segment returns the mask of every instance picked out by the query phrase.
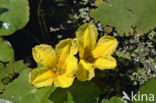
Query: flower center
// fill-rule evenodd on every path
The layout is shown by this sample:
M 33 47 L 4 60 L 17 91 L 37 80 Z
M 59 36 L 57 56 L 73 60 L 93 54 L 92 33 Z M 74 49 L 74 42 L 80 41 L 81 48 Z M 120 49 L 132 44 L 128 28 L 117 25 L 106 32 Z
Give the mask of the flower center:
M 53 67 L 53 72 L 57 75 L 61 75 L 65 73 L 65 69 L 58 67 L 54 68 Z
M 64 74 L 65 70 L 66 69 L 61 68 L 57 68 L 56 70 L 56 74 L 59 75 Z
M 90 54 L 87 55 L 87 57 L 86 55 L 84 59 L 89 62 L 92 63 L 95 61 L 95 57 L 94 59 L 93 56 Z

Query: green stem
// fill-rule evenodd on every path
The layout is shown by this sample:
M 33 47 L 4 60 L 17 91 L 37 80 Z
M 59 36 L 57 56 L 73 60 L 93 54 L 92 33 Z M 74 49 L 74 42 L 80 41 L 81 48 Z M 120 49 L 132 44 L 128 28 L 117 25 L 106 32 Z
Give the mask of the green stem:
M 37 12 L 39 23 L 39 24 L 41 31 L 42 36 L 45 42 L 46 40 L 47 42 L 47 39 L 45 35 L 43 34 L 45 34 L 43 28 L 42 27 L 42 23 L 40 17 L 41 17 L 40 8 L 41 10 L 41 5 L 43 1 L 41 0 L 39 0 L 39 2 Z
M 51 44 L 52 41 L 50 35 L 48 31 L 46 23 L 44 17 L 44 15 L 41 15 L 41 17 L 44 29 L 46 33 L 48 39 Z
M 32 38 L 36 43 L 40 44 L 41 42 L 31 33 L 25 30 L 23 30 L 23 32 Z

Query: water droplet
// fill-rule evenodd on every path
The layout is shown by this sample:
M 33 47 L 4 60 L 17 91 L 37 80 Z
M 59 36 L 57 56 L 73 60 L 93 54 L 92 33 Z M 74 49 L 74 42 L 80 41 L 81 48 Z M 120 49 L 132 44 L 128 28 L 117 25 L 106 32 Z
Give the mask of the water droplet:
M 9 23 L 4 23 L 2 24 L 5 29 L 8 29 L 10 25 Z
M 10 101 L 5 99 L 0 99 L 0 103 L 14 103 Z
M 12 47 L 11 43 L 8 41 L 7 42 L 10 47 Z
M 112 4 L 109 4 L 110 7 L 112 7 Z

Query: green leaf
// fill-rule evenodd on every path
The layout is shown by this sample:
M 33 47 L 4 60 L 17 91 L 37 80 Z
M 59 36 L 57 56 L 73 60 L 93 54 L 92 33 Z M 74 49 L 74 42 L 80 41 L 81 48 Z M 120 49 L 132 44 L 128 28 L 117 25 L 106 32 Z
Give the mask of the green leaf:
M 85 82 L 75 81 L 73 85 L 71 87 L 66 89 L 58 88 L 51 94 L 50 99 L 55 103 L 96 103 L 97 101 L 97 99 L 95 98 L 99 97 L 99 89 L 98 91 L 97 87 L 95 87 L 94 83 L 90 82 Z
M 5 99 L 1 99 L 0 97 L 0 103 L 14 103 Z
M 3 94 L 0 95 L 0 98 L 3 98 L 11 101 L 15 103 L 51 103 L 53 102 L 48 99 L 48 98 L 51 92 L 53 92 L 55 89 L 55 87 L 51 86 L 52 87 L 47 87 L 38 89 L 33 86 L 28 82 L 29 80 L 29 74 L 31 70 L 28 68 L 26 69 L 25 69 L 21 72 L 19 77 L 7 86 L 6 89 Z
M 15 31 L 23 28 L 29 20 L 29 11 L 28 0 L 0 0 L 0 36 L 5 36 L 10 35 L 15 32 Z
M 64 0 L 55 0 L 55 2 L 64 2 Z
M 14 60 L 14 52 L 8 41 L 6 41 L 1 38 L 0 39 L 0 61 L 5 62 L 13 62 Z
M 0 63 L 0 68 L 1 70 L 4 66 L 3 63 Z
M 120 99 L 122 98 L 116 97 L 115 96 L 111 98 L 110 101 L 106 99 L 104 99 L 100 102 L 103 103 L 123 103 L 125 102 Z
M 0 73 L 1 77 L 0 75 L 0 80 L 1 80 L 6 77 L 10 77 L 10 78 L 14 76 L 14 75 L 18 73 L 24 69 L 27 68 L 23 63 L 23 61 L 21 60 L 19 61 L 18 61 L 11 63 L 7 65 L 5 65 L 7 66 L 1 69 L 0 68 Z
M 156 0 L 104 0 L 96 0 L 95 5 L 98 8 L 90 10 L 90 16 L 94 18 L 96 22 L 97 21 L 100 21 L 103 25 L 104 26 L 109 25 L 115 27 L 120 36 L 122 36 L 125 34 L 126 36 L 133 35 L 134 35 L 134 28 L 137 33 L 141 35 L 148 32 L 155 27 L 156 27 L 156 12 L 155 14 L 156 8 Z
M 135 97 L 138 98 L 137 96 L 139 96 L 140 94 L 140 101 L 134 101 L 131 103 L 141 103 L 150 102 L 148 103 L 152 102 L 150 103 L 155 103 L 155 98 L 154 96 L 154 101 L 150 101 L 152 100 L 152 95 L 155 96 L 156 96 L 156 87 L 155 89 L 156 83 L 156 78 L 149 80 L 146 84 L 140 87 L 138 95 Z M 146 98 L 144 95 L 143 99 L 141 95 L 143 95 L 141 94 L 146 94 L 147 96 L 147 100 L 146 102 Z
M 74 103 L 74 101 L 71 93 L 69 92 L 67 92 L 67 101 L 63 102 L 66 103 Z
M 0 8 L 0 15 L 8 11 L 8 9 L 6 8 Z
M 2 86 L 4 86 L 2 82 L 0 82 L 0 94 L 2 92 L 4 87 Z
M 12 63 L 9 63 L 9 64 L 2 68 L 0 68 L 0 91 L 2 92 L 5 85 L 6 85 L 16 77 L 18 73 L 24 69 L 28 68 L 24 65 L 22 60 L 18 61 Z
M 19 61 L 14 62 L 7 65 L 3 71 L 7 73 L 9 74 L 7 75 L 11 75 L 12 74 L 21 72 L 23 69 L 28 68 L 23 64 L 23 60 L 19 60 Z

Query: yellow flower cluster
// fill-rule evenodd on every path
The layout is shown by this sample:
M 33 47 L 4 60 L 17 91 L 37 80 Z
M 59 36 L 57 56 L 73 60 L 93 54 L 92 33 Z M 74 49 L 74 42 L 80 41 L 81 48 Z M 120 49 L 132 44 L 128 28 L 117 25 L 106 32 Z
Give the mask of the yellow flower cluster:
M 56 45 L 55 49 L 53 49 L 50 45 L 44 44 L 38 45 L 33 48 L 32 52 L 34 60 L 39 64 L 42 64 L 43 66 L 33 69 L 31 73 L 30 74 L 30 83 L 34 85 L 34 86 L 38 88 L 46 86 L 51 86 L 49 85 L 53 84 L 57 87 L 59 87 L 66 88 L 71 86 L 76 76 L 78 80 L 83 81 L 90 80 L 95 76 L 94 71 L 95 67 L 101 70 L 108 69 L 112 69 L 116 67 L 116 60 L 111 56 L 114 52 L 118 44 L 118 42 L 114 37 L 108 36 L 104 36 L 99 39 L 97 43 L 97 40 L 98 34 L 96 26 L 94 24 L 86 23 L 79 27 L 76 33 L 76 38 L 72 39 L 69 38 L 61 41 Z M 79 57 L 80 59 L 79 64 L 77 58 L 73 55 L 76 55 L 79 50 Z

